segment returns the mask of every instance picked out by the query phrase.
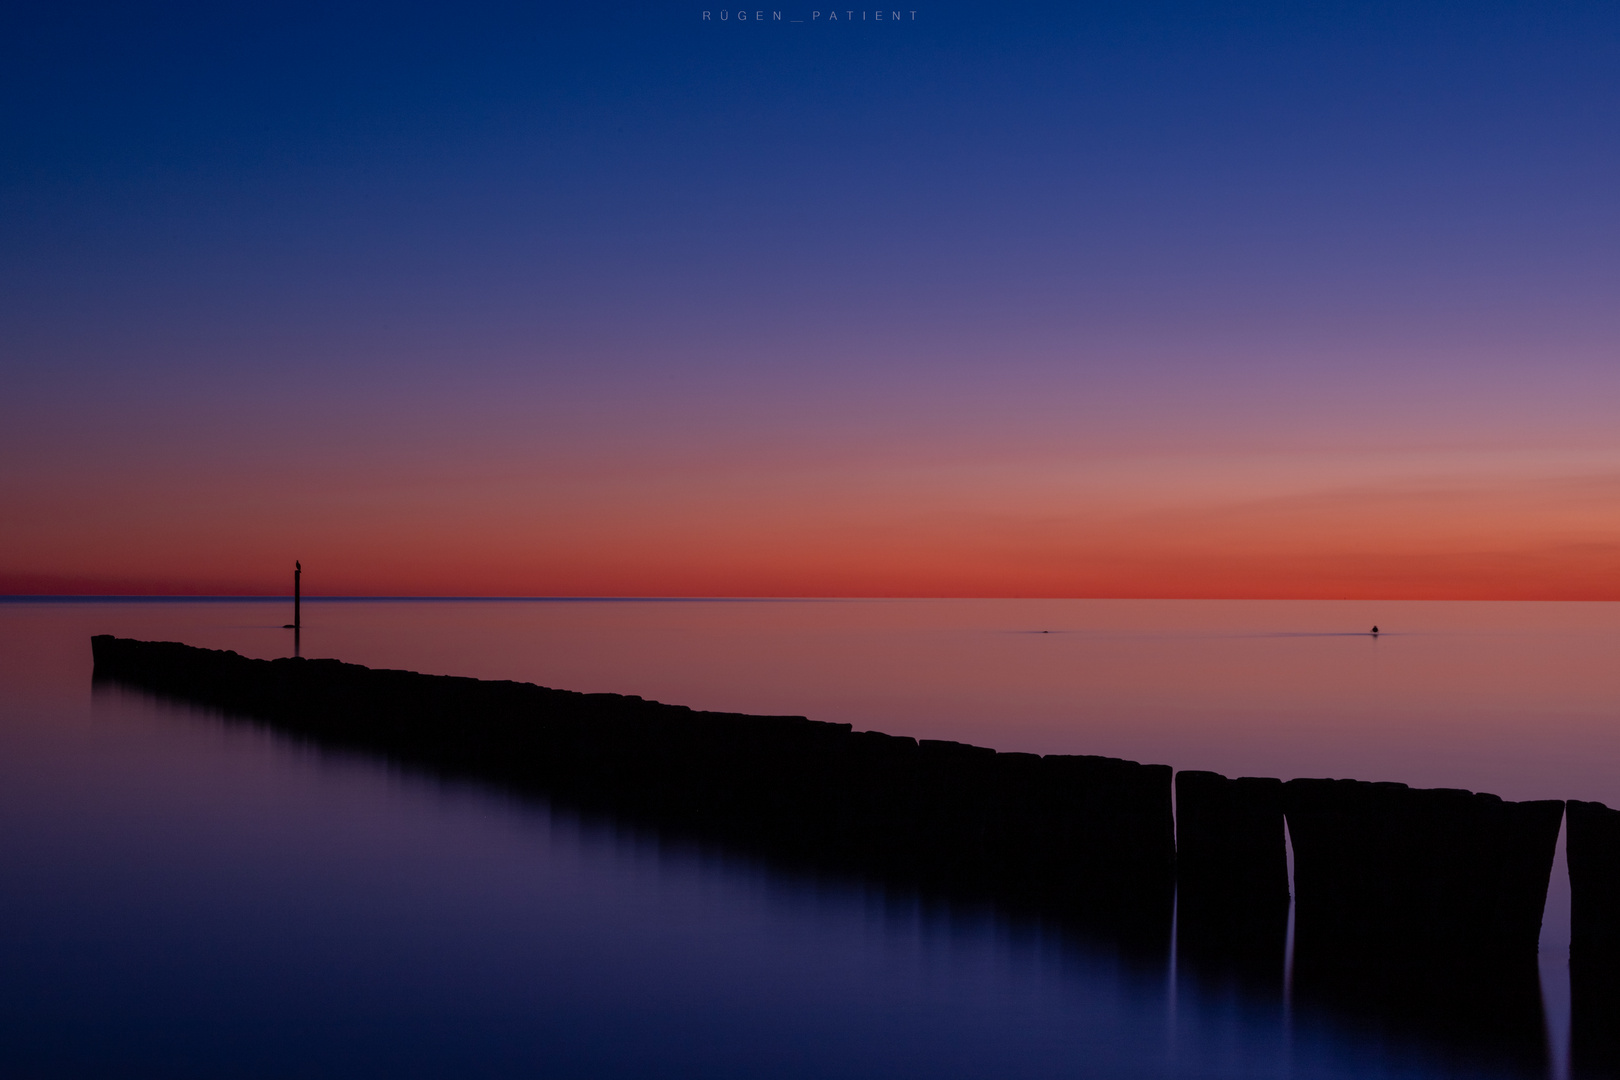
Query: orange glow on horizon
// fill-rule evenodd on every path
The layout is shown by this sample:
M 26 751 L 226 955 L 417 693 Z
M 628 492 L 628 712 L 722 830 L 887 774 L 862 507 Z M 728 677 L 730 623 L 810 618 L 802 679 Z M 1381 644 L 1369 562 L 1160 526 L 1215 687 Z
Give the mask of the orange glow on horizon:
M 1589 460 L 1407 458 L 1210 460 L 1193 458 L 797 471 L 700 470 L 661 474 L 628 470 L 573 482 L 513 475 L 482 483 L 327 476 L 321 486 L 220 484 L 162 480 L 163 490 L 113 492 L 69 502 L 46 490 L 24 495 L 32 510 L 4 524 L 0 590 L 6 593 L 277 594 L 288 591 L 282 564 L 305 560 L 309 595 L 933 596 L 1152 598 L 1620 599 L 1620 470 Z

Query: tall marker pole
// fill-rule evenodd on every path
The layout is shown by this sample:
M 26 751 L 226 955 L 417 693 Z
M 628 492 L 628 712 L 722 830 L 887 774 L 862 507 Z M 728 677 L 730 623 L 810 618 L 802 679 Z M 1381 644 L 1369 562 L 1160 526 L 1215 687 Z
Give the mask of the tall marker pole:
M 294 590 L 294 622 L 283 627 L 294 630 L 294 657 L 301 656 L 301 562 L 295 559 Z

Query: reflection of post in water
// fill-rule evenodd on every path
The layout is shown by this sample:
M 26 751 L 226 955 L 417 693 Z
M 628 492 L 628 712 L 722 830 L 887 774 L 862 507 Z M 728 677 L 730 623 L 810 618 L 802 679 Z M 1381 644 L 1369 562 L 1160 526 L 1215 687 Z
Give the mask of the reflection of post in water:
M 283 627 L 294 629 L 294 657 L 301 656 L 300 642 L 301 632 L 301 562 L 295 559 L 294 590 L 294 620 L 292 624 L 287 624 Z
M 1559 801 L 1509 803 L 1491 795 L 1449 789 L 1413 790 L 1404 785 L 1340 780 L 1291 780 L 1283 789 L 1295 861 L 1296 918 L 1293 989 L 1300 1008 L 1317 1005 L 1376 1030 L 1433 1044 L 1462 1064 L 1545 1073 L 1547 1045 L 1537 966 L 1540 926 L 1563 807 Z
M 1535 954 L 1486 949 L 1475 955 L 1454 951 L 1435 951 L 1418 945 L 1359 948 L 1297 938 L 1291 979 L 1295 1016 L 1348 1028 L 1363 1037 L 1413 1044 L 1448 1061 L 1458 1074 L 1545 1076 L 1549 1053 L 1545 1014 Z
M 1597 802 L 1571 801 L 1568 805 L 1566 848 L 1571 887 L 1571 935 L 1570 958 L 1571 1006 L 1571 1074 L 1575 1077 L 1620 1077 L 1620 812 Z

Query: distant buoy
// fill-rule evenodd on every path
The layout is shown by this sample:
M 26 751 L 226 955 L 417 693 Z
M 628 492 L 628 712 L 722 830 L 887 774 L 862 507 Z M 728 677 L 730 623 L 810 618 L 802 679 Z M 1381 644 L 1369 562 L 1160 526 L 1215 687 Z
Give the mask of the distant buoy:
M 1371 634 L 1375 636 L 1379 634 L 1379 629 L 1376 625 L 1371 628 Z

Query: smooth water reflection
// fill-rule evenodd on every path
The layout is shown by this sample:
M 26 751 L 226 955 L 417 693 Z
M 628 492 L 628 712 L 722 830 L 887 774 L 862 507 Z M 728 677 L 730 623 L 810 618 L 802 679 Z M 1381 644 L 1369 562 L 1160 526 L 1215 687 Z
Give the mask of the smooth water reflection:
M 554 1076 L 1441 1076 L 1480 1069 L 1332 1016 L 1291 1012 L 1285 998 L 1235 978 L 1118 950 L 1060 929 L 842 883 L 785 876 L 720 852 L 667 847 L 650 837 L 467 786 L 448 786 L 359 757 L 329 755 L 256 728 L 90 684 L 89 634 L 109 632 L 277 655 L 285 650 L 281 608 L 257 603 L 0 604 L 0 1073 L 44 1076 L 533 1075 Z M 1406 636 L 1328 637 L 1322 627 L 1367 618 L 1374 605 L 981 602 L 771 603 L 309 603 L 303 651 L 375 664 L 633 693 L 704 707 L 800 713 L 903 733 L 964 739 L 1005 749 L 1107 753 L 1238 773 L 1345 775 L 1492 790 L 1509 797 L 1617 798 L 1614 654 L 1620 621 L 1610 605 L 1376 605 L 1377 622 Z M 1556 1056 L 1562 1056 L 1567 892 L 1559 863 L 1542 955 Z

